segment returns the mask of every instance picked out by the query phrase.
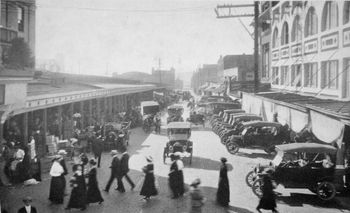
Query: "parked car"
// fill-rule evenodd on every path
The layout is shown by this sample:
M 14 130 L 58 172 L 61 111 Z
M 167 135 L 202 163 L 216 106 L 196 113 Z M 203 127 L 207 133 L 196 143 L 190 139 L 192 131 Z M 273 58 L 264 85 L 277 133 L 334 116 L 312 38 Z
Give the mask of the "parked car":
M 231 114 L 230 117 L 229 126 L 224 126 L 224 127 L 218 134 L 223 144 L 227 144 L 226 143 L 230 136 L 234 135 L 238 135 L 244 128 L 243 123 L 249 122 L 252 121 L 262 121 L 263 119 L 262 117 L 257 115 L 244 113 L 242 114 Z
M 267 166 L 264 167 L 269 169 L 271 177 L 276 184 L 280 184 L 287 188 L 302 188 L 309 189 L 311 192 L 316 193 L 321 200 L 328 201 L 334 198 L 337 192 L 341 192 L 345 189 L 344 184 L 343 177 L 346 171 L 343 169 L 336 169 L 335 165 L 337 148 L 331 145 L 315 143 L 310 142 L 308 143 L 294 143 L 281 145 L 277 145 L 276 148 L 277 154 L 272 162 Z M 258 196 L 262 196 L 261 188 L 263 184 L 262 177 L 263 173 L 252 173 L 256 178 L 252 185 L 253 193 Z M 325 164 L 330 159 L 332 159 L 333 165 L 329 163 Z M 325 156 L 331 157 L 325 160 Z
M 274 146 L 289 142 L 289 129 L 281 124 L 276 122 L 258 121 L 252 121 L 243 123 L 243 130 L 240 135 L 234 135 L 230 136 L 228 142 L 227 140 L 226 146 L 227 150 L 232 154 L 238 153 L 240 147 L 248 147 L 255 146 L 262 147 L 266 153 L 270 153 L 274 151 Z
M 172 154 L 179 152 L 181 153 L 183 158 L 185 158 L 183 157 L 189 158 L 190 164 L 192 163 L 193 147 L 193 143 L 190 139 L 191 135 L 191 124 L 187 122 L 172 122 L 168 124 L 167 129 L 168 137 L 169 141 L 166 143 L 166 147 L 164 148 L 163 157 L 163 161 L 165 164 L 167 158 Z

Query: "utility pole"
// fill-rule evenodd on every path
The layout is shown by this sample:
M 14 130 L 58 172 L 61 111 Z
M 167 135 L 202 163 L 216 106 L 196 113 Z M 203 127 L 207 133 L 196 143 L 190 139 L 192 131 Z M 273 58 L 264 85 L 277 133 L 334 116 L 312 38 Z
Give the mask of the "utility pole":
M 259 23 L 258 25 L 259 7 L 259 2 L 254 0 L 254 4 L 250 4 L 230 5 L 217 5 L 217 6 L 214 10 L 216 14 L 218 19 L 231 18 L 237 18 L 246 17 L 254 17 L 254 93 L 257 93 L 259 89 L 259 82 L 258 61 L 259 57 L 258 50 L 258 29 Z M 254 14 L 233 14 L 231 9 L 240 8 L 251 8 L 254 7 Z M 220 15 L 220 11 L 225 10 L 225 9 L 229 11 L 225 13 L 223 14 L 225 15 Z M 250 36 L 251 34 L 242 22 L 240 20 L 240 22 L 248 33 L 249 33 Z

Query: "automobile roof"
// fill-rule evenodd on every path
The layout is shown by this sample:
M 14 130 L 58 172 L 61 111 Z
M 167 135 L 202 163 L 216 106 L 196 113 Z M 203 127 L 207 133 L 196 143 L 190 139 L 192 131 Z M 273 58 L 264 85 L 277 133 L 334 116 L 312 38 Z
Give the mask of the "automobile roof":
M 223 113 L 236 112 L 246 112 L 242 109 L 227 109 L 223 111 L 225 112 Z
M 187 122 L 172 122 L 168 124 L 167 128 L 170 129 L 175 129 L 173 128 L 182 129 L 190 129 L 191 127 L 191 123 Z
M 332 153 L 334 154 L 337 150 L 337 148 L 333 147 L 335 146 L 324 144 L 309 142 L 305 142 L 307 143 L 292 143 L 288 144 L 278 145 L 275 146 L 276 151 L 280 150 L 284 152 L 297 152 L 316 153 Z
M 249 122 L 245 122 L 244 121 L 243 126 L 269 126 L 279 127 L 283 125 L 277 122 L 261 121 L 250 121 Z
M 255 114 L 243 113 L 241 114 L 240 112 L 239 114 L 235 114 L 229 115 L 235 118 L 263 118 L 260 116 Z
M 154 101 L 143 101 L 143 103 L 142 101 L 140 105 L 143 107 L 148 106 L 157 106 L 160 104 L 158 102 Z

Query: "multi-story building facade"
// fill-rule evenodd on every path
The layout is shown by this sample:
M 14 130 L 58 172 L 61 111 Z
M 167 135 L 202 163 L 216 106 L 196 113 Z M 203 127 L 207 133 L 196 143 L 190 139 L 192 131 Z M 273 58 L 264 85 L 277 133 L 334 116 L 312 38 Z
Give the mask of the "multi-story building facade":
M 271 91 L 256 93 L 243 93 L 242 108 L 251 113 L 259 114 L 269 121 L 277 121 L 288 126 L 296 133 L 303 131 L 309 131 L 321 142 L 333 144 L 340 148 L 338 152 L 337 165 L 340 169 L 344 164 L 344 157 L 350 148 L 350 1 L 262 1 L 259 19 L 260 65 L 260 78 L 262 82 L 269 82 L 271 86 Z
M 23 38 L 26 43 L 28 43 L 33 55 L 35 51 L 35 0 L 1 0 L 0 7 L 0 57 L 0 64 L 2 64 L 3 58 L 6 57 L 7 51 L 11 44 L 12 39 L 19 37 Z
M 340 100 L 350 100 L 350 1 L 282 1 L 271 8 L 271 48 L 270 79 L 272 88 L 290 91 L 323 98 L 330 98 Z

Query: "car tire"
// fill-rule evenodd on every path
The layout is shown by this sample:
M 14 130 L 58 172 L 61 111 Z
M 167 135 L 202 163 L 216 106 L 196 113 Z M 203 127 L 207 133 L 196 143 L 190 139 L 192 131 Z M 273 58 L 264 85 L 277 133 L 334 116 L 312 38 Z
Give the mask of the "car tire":
M 234 155 L 235 154 L 239 151 L 239 145 L 235 142 L 231 141 L 227 143 L 226 142 L 226 147 L 229 153 Z
M 225 143 L 228 138 L 228 136 L 227 135 L 223 135 L 221 138 L 221 140 L 220 140 L 222 144 L 226 144 Z
M 261 198 L 263 194 L 262 191 L 263 183 L 263 179 L 261 178 L 256 179 L 253 183 L 252 186 L 252 188 L 251 186 L 253 192 L 257 197 Z
M 334 184 L 330 182 L 326 181 L 324 181 L 319 183 L 316 190 L 317 190 L 317 195 L 321 200 L 326 201 L 332 200 L 335 197 L 336 193 L 336 189 Z
M 245 178 L 246 184 L 250 187 L 252 187 L 254 182 L 257 178 L 257 177 L 254 171 L 250 171 L 250 173 L 249 171 Z

